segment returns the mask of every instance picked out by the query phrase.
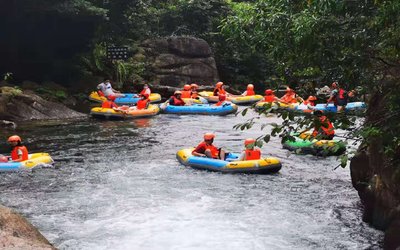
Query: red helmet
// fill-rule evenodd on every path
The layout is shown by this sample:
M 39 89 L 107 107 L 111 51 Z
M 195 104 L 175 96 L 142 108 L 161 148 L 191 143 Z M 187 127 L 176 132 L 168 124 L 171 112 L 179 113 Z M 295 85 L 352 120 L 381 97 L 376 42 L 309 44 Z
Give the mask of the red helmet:
M 252 138 L 247 138 L 244 143 L 245 146 L 252 144 L 255 144 L 256 140 Z
M 254 85 L 252 84 L 248 84 L 247 87 L 247 89 L 254 89 Z
M 199 87 L 197 84 L 193 83 L 189 86 L 191 86 L 191 88 L 198 89 Z
M 185 90 L 190 90 L 191 88 L 189 84 L 185 84 L 183 88 Z
M 265 90 L 265 95 L 271 95 L 275 92 L 274 91 L 270 89 L 266 89 L 268 90 Z
M 215 135 L 212 133 L 208 133 L 204 134 L 204 139 L 206 140 L 210 140 L 215 138 Z
M 8 139 L 8 142 L 21 142 L 21 138 L 17 135 L 12 135 L 14 136 L 10 136 Z
M 318 99 L 314 96 L 309 96 L 307 100 L 310 101 L 315 101 Z
M 217 82 L 216 85 L 216 87 L 221 87 L 223 84 L 223 82 Z
M 115 101 L 116 97 L 115 95 L 110 95 L 106 98 L 111 101 Z
M 226 99 L 226 95 L 224 94 L 219 94 L 219 101 L 225 101 Z

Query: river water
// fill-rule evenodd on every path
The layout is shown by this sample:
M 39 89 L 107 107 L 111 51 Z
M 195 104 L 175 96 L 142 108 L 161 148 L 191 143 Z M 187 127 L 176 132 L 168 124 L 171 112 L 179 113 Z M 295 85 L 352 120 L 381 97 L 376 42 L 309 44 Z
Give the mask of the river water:
M 262 135 L 259 127 L 244 131 L 233 130 L 231 126 L 250 118 L 252 113 L 245 117 L 231 115 L 227 117 L 178 115 L 162 115 L 149 119 L 125 121 L 99 121 L 90 119 L 63 123 L 38 123 L 21 125 L 16 132 L 22 136 L 31 151 L 49 152 L 56 161 L 56 168 L 43 168 L 28 172 L 0 174 L 0 203 L 13 208 L 24 215 L 59 249 L 367 249 L 380 249 L 383 234 L 362 222 L 360 201 L 356 192 L 352 187 L 348 168 L 332 170 L 339 164 L 336 157 L 321 158 L 309 155 L 293 155 L 282 149 L 279 138 L 272 138 L 271 142 L 262 148 L 262 154 L 280 158 L 283 166 L 280 173 L 272 175 L 236 175 L 215 173 L 192 169 L 179 164 L 175 157 L 177 149 L 194 146 L 201 142 L 203 132 L 216 132 L 215 144 L 234 152 L 240 152 L 244 138 Z M 276 116 L 270 116 L 265 121 L 280 122 Z M 14 132 L 1 131 L 3 138 Z M 2 142 L 2 150 L 7 149 Z

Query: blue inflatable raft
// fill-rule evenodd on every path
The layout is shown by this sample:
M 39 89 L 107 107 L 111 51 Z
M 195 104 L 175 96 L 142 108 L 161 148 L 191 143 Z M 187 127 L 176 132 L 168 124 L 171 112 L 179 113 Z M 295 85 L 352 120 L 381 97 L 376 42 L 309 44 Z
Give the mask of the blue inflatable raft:
M 268 174 L 278 172 L 281 168 L 281 164 L 279 159 L 271 157 L 259 159 L 260 160 L 234 161 L 239 158 L 239 154 L 231 153 L 226 154 L 226 160 L 212 159 L 212 158 L 193 156 L 191 153 L 194 148 L 190 148 L 188 149 L 183 149 L 177 152 L 176 156 L 179 162 L 184 165 L 192 167 L 192 168 L 226 173 L 236 173 L 259 174 Z
M 177 114 L 192 114 L 213 115 L 227 115 L 236 112 L 238 108 L 236 104 L 228 103 L 220 106 L 211 105 L 207 104 L 195 104 L 187 106 L 160 105 L 160 107 L 164 113 Z
M 346 106 L 345 111 L 348 112 L 362 111 L 366 109 L 366 105 L 365 102 L 349 102 Z M 318 104 L 315 106 L 315 110 L 320 110 L 326 112 L 332 112 L 336 113 L 337 112 L 337 108 L 333 103 L 329 103 L 326 107 L 325 105 L 327 104 Z M 299 107 L 298 105 L 297 107 Z

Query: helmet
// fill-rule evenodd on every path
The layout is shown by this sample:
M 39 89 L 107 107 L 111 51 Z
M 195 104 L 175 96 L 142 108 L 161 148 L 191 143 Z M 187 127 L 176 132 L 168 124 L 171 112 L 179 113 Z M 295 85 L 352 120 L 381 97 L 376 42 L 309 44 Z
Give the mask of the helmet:
M 331 86 L 333 88 L 337 88 L 338 86 L 338 82 L 333 82 Z
M 320 110 L 316 110 L 312 113 L 317 116 L 321 116 L 323 113 L 324 112 Z
M 247 87 L 247 89 L 254 89 L 254 85 L 252 84 L 248 84 Z
M 195 88 L 196 89 L 200 87 L 196 84 L 194 83 L 193 83 L 189 86 L 191 86 L 191 88 Z
M 220 94 L 219 97 L 219 101 L 225 101 L 226 99 L 226 95 L 224 94 Z
M 217 82 L 216 85 L 216 87 L 221 87 L 223 84 L 223 82 Z
M 182 94 L 182 92 L 178 90 L 179 91 L 175 91 L 174 94 L 175 95 Z
M 247 138 L 244 143 L 245 146 L 252 144 L 253 144 L 257 141 L 255 139 L 251 138 Z
M 208 133 L 204 134 L 204 139 L 207 140 L 214 139 L 215 137 L 216 136 L 212 133 Z
M 8 158 L 5 156 L 0 156 L 0 162 L 4 163 L 7 162 L 8 162 Z
M 310 101 L 315 101 L 318 99 L 314 96 L 309 96 L 307 100 Z
M 106 98 L 111 101 L 115 101 L 116 97 L 115 95 L 110 95 Z
M 21 138 L 17 135 L 12 135 L 14 136 L 10 136 L 8 139 L 8 142 L 21 142 Z
M 266 89 L 268 90 L 265 90 L 265 95 L 271 95 L 275 92 L 274 91 L 270 89 Z
M 185 84 L 183 88 L 185 90 L 190 90 L 191 88 L 189 84 Z

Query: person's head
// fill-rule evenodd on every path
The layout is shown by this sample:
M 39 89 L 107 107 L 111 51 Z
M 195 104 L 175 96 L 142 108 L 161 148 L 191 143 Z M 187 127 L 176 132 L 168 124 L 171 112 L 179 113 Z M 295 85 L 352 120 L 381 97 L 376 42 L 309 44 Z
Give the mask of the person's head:
M 184 90 L 187 91 L 191 89 L 191 88 L 189 84 L 185 84 L 183 87 Z
M 112 82 L 108 79 L 107 79 L 103 82 L 107 83 L 111 83 Z
M 180 98 L 182 94 L 182 92 L 180 91 L 175 91 L 174 94 L 175 97 Z
M 221 101 L 221 102 L 226 100 L 226 95 L 224 94 L 219 94 L 218 97 L 219 97 L 219 101 Z
M 114 95 L 109 95 L 107 98 L 108 100 L 114 102 L 116 100 L 116 96 Z
M 331 89 L 335 89 L 339 87 L 339 85 L 337 81 L 333 82 L 331 85 Z
M 252 138 L 247 138 L 244 143 L 246 149 L 253 149 L 255 146 L 256 140 Z
M 18 135 L 12 135 L 14 136 L 10 136 L 7 141 L 8 141 L 9 144 L 13 146 L 21 145 L 22 140 L 21 139 Z
M 314 116 L 319 117 L 323 115 L 323 112 L 320 110 L 316 110 L 313 112 Z
M 0 162 L 4 163 L 8 162 L 8 158 L 5 156 L 1 155 L 0 158 Z
M 265 95 L 271 95 L 275 92 L 274 91 L 270 89 L 266 89 L 268 90 L 265 90 Z
M 286 87 L 286 94 L 293 94 L 294 92 L 294 90 L 288 87 L 287 89 Z
M 193 83 L 190 85 L 192 90 L 196 90 L 200 87 L 195 83 Z
M 221 88 L 223 86 L 223 82 L 217 82 L 216 85 L 217 88 Z
M 216 136 L 212 133 L 205 133 L 204 136 L 204 141 L 206 144 L 210 145 L 212 144 L 215 137 Z
M 254 89 L 254 85 L 252 84 L 248 84 L 247 87 L 248 90 L 253 90 Z
M 143 88 L 146 89 L 150 87 L 146 84 L 144 84 Z

